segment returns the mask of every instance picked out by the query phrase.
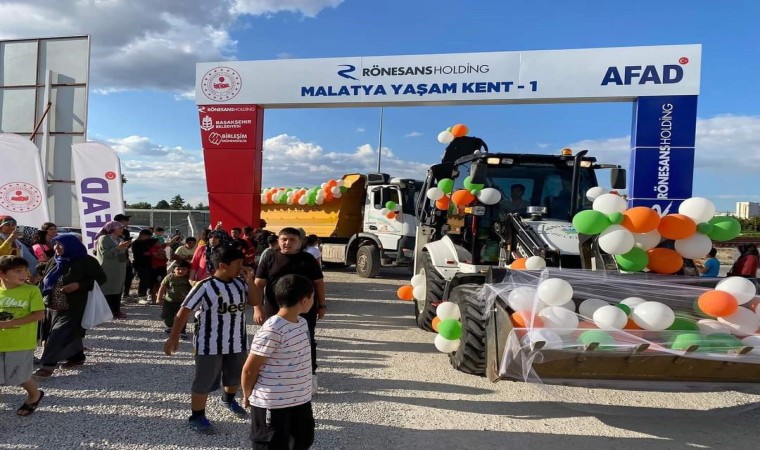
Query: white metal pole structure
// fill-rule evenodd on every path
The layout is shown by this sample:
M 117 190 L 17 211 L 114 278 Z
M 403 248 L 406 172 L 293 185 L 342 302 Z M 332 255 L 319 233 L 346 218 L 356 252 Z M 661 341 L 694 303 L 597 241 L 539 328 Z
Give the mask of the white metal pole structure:
M 381 165 L 382 140 L 383 132 L 383 120 L 384 108 L 380 106 L 380 116 L 379 135 L 378 139 L 379 141 L 378 145 L 377 168 L 377 172 L 380 173 Z

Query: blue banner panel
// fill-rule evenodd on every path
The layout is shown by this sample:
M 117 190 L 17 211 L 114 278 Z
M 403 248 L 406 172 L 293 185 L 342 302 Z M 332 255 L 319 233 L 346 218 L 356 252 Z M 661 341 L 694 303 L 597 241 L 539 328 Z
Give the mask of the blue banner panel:
M 670 96 L 666 97 L 639 97 L 634 104 L 634 124 L 631 137 L 631 147 L 695 147 L 696 120 L 697 116 L 697 96 Z
M 667 149 L 651 148 L 636 148 L 632 150 L 630 168 L 632 173 L 629 194 L 630 198 L 659 199 L 688 198 L 692 196 L 692 192 L 694 157 L 694 148 Z
M 680 205 L 685 199 L 629 199 L 628 204 L 629 208 L 639 206 L 643 206 L 651 208 L 658 212 L 662 216 L 669 214 L 677 213 Z

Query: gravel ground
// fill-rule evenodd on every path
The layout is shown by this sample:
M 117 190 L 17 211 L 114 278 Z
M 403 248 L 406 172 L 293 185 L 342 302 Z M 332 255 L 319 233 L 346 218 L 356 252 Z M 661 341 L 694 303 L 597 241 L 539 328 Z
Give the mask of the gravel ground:
M 315 449 L 400 449 L 605 448 L 721 448 L 744 449 L 757 448 L 760 388 L 747 392 L 662 392 L 540 386 L 506 381 L 494 384 L 483 378 L 465 375 L 451 369 L 445 356 L 437 352 L 432 344 L 433 336 L 414 327 L 411 304 L 395 300 L 395 290 L 409 277 L 403 271 L 392 271 L 381 278 L 366 280 L 347 272 L 327 272 L 329 315 L 319 326 L 319 394 L 313 399 L 317 424 Z M 128 320 L 111 323 L 91 332 L 85 343 L 90 349 L 88 363 L 79 370 L 58 371 L 54 377 L 41 383 L 47 394 L 39 410 L 29 419 L 14 416 L 23 398 L 20 389 L 3 387 L 0 399 L 0 449 L 223 449 L 250 448 L 249 423 L 221 410 L 216 395 L 209 400 L 208 415 L 219 431 L 215 436 L 198 436 L 185 428 L 192 371 L 189 342 L 182 343 L 180 353 L 169 358 L 160 351 L 164 336 L 157 306 L 127 305 Z

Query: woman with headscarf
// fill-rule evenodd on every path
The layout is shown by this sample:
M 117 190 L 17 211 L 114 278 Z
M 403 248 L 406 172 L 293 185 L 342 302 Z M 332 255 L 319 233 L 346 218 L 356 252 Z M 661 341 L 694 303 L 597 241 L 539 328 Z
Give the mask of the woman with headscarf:
M 39 263 L 47 263 L 54 255 L 52 240 L 57 234 L 57 228 L 55 224 L 50 222 L 45 222 L 35 234 L 33 241 L 33 252 Z
M 115 221 L 111 221 L 106 224 L 103 229 L 104 234 L 97 238 L 96 245 L 96 257 L 106 275 L 107 281 L 100 287 L 115 318 L 120 319 L 126 318 L 126 314 L 120 311 L 121 297 L 126 276 L 127 254 L 131 242 L 122 240 L 123 225 L 119 222 Z
M 82 340 L 86 331 L 80 326 L 89 293 L 96 282 L 102 285 L 106 280 L 106 276 L 97 260 L 93 257 L 88 255 L 85 247 L 75 235 L 58 235 L 53 240 L 54 257 L 48 264 L 45 275 L 41 283 L 42 293 L 47 307 L 46 314 L 47 329 L 43 338 L 46 342 L 40 361 L 41 367 L 33 374 L 38 378 L 47 378 L 51 376 L 60 361 L 68 361 L 62 366 L 68 368 L 80 366 L 85 362 Z

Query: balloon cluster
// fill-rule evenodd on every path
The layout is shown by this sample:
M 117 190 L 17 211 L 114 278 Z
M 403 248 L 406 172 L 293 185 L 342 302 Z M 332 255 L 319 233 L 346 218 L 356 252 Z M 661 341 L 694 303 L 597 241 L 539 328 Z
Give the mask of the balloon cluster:
M 463 180 L 463 189 L 454 190 L 454 180 L 449 178 L 442 179 L 438 182 L 436 187 L 430 187 L 426 193 L 427 198 L 435 202 L 435 207 L 440 210 L 445 211 L 455 207 L 465 207 L 477 200 L 486 205 L 492 205 L 498 203 L 501 199 L 501 193 L 497 189 L 491 188 L 485 188 L 483 183 L 472 183 L 470 175 Z
M 518 258 L 513 261 L 509 266 L 510 269 L 515 270 L 544 270 L 547 266 L 546 261 L 542 257 L 538 256 L 531 256 L 527 258 Z
M 592 210 L 581 211 L 574 216 L 572 222 L 578 232 L 591 235 L 599 235 L 598 240 L 599 247 L 608 254 L 614 255 L 619 266 L 623 271 L 638 272 L 647 269 L 652 272 L 663 274 L 674 274 L 683 268 L 683 258 L 692 259 L 705 257 L 712 247 L 712 240 L 719 241 L 731 240 L 739 235 L 741 228 L 739 222 L 731 217 L 715 216 L 715 206 L 708 200 L 697 196 L 686 200 L 679 206 L 678 214 L 671 214 L 660 217 L 656 211 L 647 207 L 635 207 L 628 209 L 626 200 L 614 193 L 608 193 L 601 187 L 590 188 L 586 195 L 593 203 Z M 663 238 L 675 241 L 674 249 L 656 248 Z
M 467 126 L 463 124 L 457 124 L 451 127 L 450 127 L 443 131 L 438 134 L 438 141 L 443 144 L 448 144 L 452 142 L 455 138 L 466 136 L 468 134 L 469 130 Z
M 452 353 L 458 349 L 462 332 L 462 325 L 460 321 L 461 313 L 458 305 L 447 301 L 439 304 L 436 309 L 436 316 L 433 320 L 432 325 L 433 329 L 438 333 L 435 338 L 434 342 L 435 346 L 440 352 L 447 353 Z
M 347 192 L 348 188 L 344 185 L 344 181 L 332 179 L 318 187 L 306 188 L 268 188 L 263 191 L 261 195 L 261 204 L 271 204 L 292 205 L 311 206 L 320 205 L 341 198 L 343 194 Z
M 387 201 L 384 208 L 381 209 L 381 214 L 385 216 L 389 219 L 395 219 L 401 212 L 401 206 L 396 203 L 397 202 L 391 201 Z
M 410 285 L 405 285 L 398 288 L 397 292 L 397 296 L 400 300 L 409 301 L 416 299 L 423 301 L 425 300 L 426 292 L 425 277 L 421 274 L 417 274 L 412 277 Z

